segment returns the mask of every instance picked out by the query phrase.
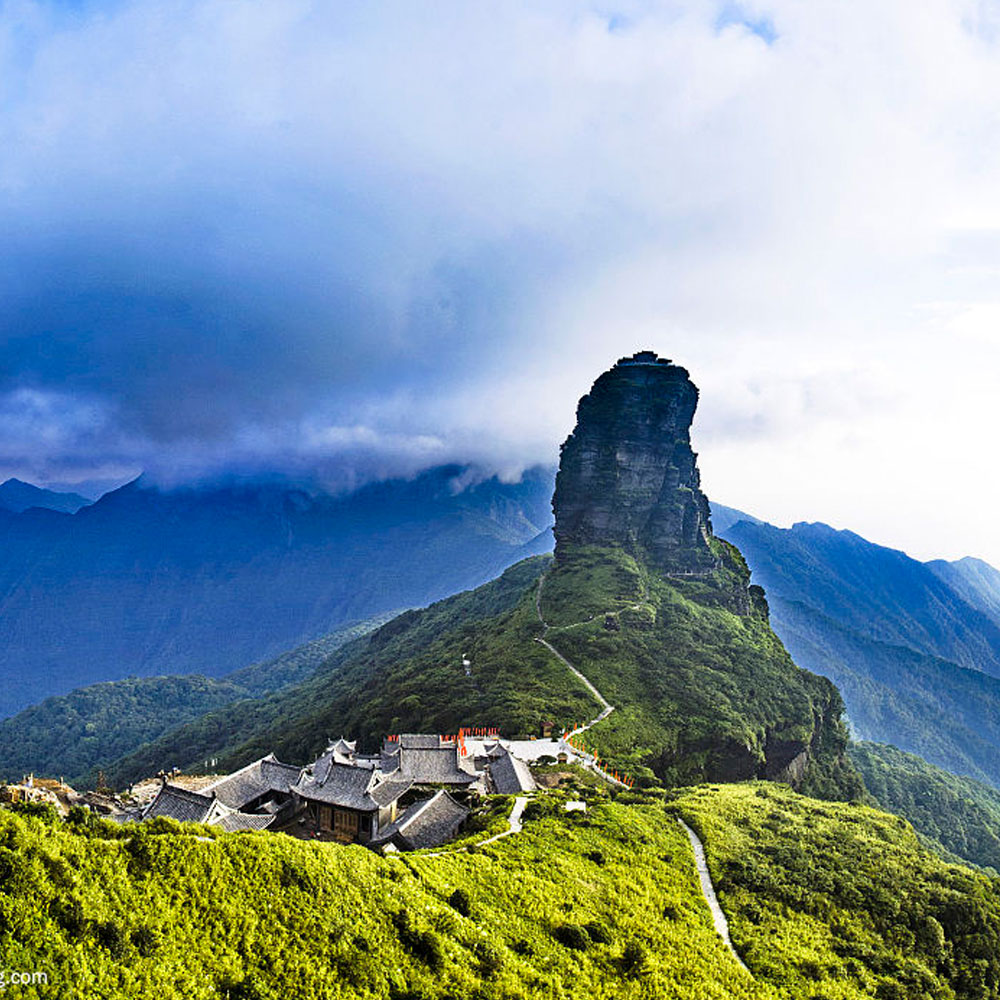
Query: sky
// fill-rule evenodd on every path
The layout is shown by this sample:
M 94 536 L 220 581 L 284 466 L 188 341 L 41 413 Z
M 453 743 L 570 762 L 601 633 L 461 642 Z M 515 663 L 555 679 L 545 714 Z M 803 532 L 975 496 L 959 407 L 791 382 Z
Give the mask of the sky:
M 51 484 L 123 481 L 142 470 L 166 484 L 274 470 L 318 477 L 333 489 L 457 460 L 514 478 L 527 465 L 555 462 L 581 394 L 620 356 L 648 347 L 687 367 L 702 394 L 693 435 L 708 496 L 780 524 L 819 519 L 924 558 L 976 555 L 1000 563 L 1000 465 L 995 441 L 1000 402 L 1000 7 L 995 2 L 778 0 L 772 3 L 387 2 L 56 0 L 0 0 L 0 474 Z

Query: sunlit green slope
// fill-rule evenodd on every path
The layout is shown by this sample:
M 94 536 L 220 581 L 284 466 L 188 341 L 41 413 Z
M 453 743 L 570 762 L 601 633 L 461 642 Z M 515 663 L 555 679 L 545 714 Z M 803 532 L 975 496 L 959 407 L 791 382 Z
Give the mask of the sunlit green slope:
M 524 831 L 473 852 L 380 857 L 362 848 L 304 843 L 274 834 L 229 835 L 161 820 L 141 828 L 67 823 L 0 812 L 0 968 L 44 972 L 47 986 L 19 989 L 19 997 L 207 998 L 483 998 L 719 998 L 942 1000 L 998 997 L 1000 971 L 1000 892 L 996 881 L 942 861 L 922 848 L 906 822 L 863 806 L 821 802 L 760 782 L 694 788 L 663 801 L 663 793 L 621 794 L 612 802 L 600 791 L 575 790 L 590 799 L 588 812 L 564 812 L 560 796 L 545 796 L 528 812 Z M 743 971 L 715 934 L 679 814 L 700 833 L 737 948 L 752 972 Z

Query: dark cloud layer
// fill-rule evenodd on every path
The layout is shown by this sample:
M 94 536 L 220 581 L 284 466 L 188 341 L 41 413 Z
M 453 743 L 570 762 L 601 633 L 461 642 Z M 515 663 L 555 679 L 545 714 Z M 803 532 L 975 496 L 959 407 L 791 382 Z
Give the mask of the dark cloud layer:
M 687 365 L 704 392 L 696 432 L 710 492 L 768 515 L 838 518 L 892 541 L 900 504 L 949 532 L 947 487 L 935 493 L 917 473 L 927 453 L 962 448 L 971 491 L 1000 490 L 979 455 L 988 446 L 965 429 L 993 426 L 997 264 L 1000 74 L 993 15 L 975 0 L 930 0 L 917 19 L 903 0 L 876 5 L 861 26 L 836 3 L 627 0 L 612 9 L 577 0 L 541 4 L 395 0 L 379 3 L 116 0 L 112 3 L 20 0 L 0 5 L 0 474 L 45 481 L 116 480 L 145 468 L 166 480 L 277 469 L 342 484 L 458 459 L 503 472 L 554 459 L 580 397 L 597 373 L 623 354 L 648 346 Z M 884 484 L 881 507 L 852 484 Z M 963 346 L 939 358 L 942 342 Z

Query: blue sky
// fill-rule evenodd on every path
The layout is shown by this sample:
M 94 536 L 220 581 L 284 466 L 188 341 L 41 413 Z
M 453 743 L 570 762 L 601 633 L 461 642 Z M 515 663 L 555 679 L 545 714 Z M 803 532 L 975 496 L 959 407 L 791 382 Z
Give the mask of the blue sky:
M 986 510 L 1000 493 L 993 461 L 1000 338 L 1000 68 L 994 7 L 977 3 L 681 3 L 335 3 L 198 0 L 69 4 L 6 0 L 0 11 L 0 474 L 58 483 L 151 471 L 167 483 L 232 470 L 287 469 L 340 485 L 451 460 L 473 460 L 505 474 L 555 457 L 579 397 L 616 357 L 648 346 L 686 365 L 703 391 L 695 436 L 709 495 L 775 520 L 824 519 L 925 556 L 976 553 L 1000 563 L 1000 528 L 956 514 L 957 495 Z

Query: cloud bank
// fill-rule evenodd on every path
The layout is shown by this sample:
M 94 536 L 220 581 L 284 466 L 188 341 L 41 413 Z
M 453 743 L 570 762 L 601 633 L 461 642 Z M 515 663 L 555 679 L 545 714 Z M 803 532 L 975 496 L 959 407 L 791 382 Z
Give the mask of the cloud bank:
M 259 4 L 243 0 L 189 0 L 167 7 L 144 0 L 76 4 L 7 0 L 0 20 L 0 473 L 60 482 L 150 470 L 170 481 L 233 468 L 311 470 L 338 484 L 458 459 L 513 473 L 519 466 L 553 461 L 579 397 L 616 357 L 649 346 L 687 366 L 703 392 L 696 433 L 708 493 L 776 520 L 822 518 L 927 555 L 975 552 L 1000 561 L 1000 530 L 961 516 L 962 496 L 985 508 L 1000 492 L 992 462 L 1000 340 L 1000 57 L 997 19 L 989 5 L 952 0 L 845 7 L 842 3 L 510 3 Z

